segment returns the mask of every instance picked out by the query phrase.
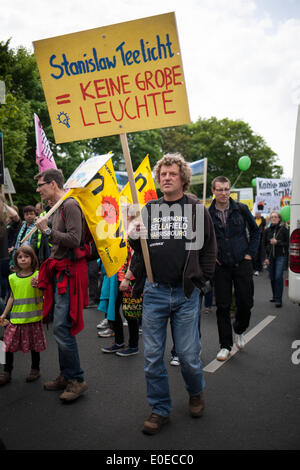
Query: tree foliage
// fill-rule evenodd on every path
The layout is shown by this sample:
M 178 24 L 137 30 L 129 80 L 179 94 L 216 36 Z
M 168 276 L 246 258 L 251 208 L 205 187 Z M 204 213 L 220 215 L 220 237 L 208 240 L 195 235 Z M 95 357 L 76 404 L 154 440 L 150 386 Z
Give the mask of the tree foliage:
M 277 178 L 281 176 L 283 172 L 282 167 L 276 164 L 276 155 L 271 148 L 267 146 L 263 138 L 259 135 L 255 135 L 248 124 L 239 120 L 236 121 L 228 119 L 217 120 L 214 116 L 208 119 L 200 119 L 195 123 L 189 125 L 173 128 L 162 129 L 161 132 L 163 136 L 163 151 L 178 152 L 182 153 L 188 161 L 193 161 L 204 158 L 208 158 L 208 165 L 207 186 L 210 190 L 212 179 L 222 174 L 230 179 L 233 184 L 239 176 L 238 187 L 251 187 L 251 180 L 256 177 L 272 177 Z M 241 173 L 238 167 L 238 159 L 245 155 L 249 156 L 251 160 L 251 166 L 249 170 Z
M 0 106 L 0 128 L 4 136 L 5 165 L 9 168 L 17 193 L 14 197 L 14 202 L 21 206 L 38 201 L 39 196 L 35 191 L 36 185 L 33 177 L 38 171 L 35 161 L 35 135 L 33 115 L 35 113 L 39 116 L 52 149 L 57 166 L 63 170 L 65 177 L 69 176 L 82 161 L 92 156 L 103 154 L 112 151 L 114 155 L 113 160 L 116 170 L 123 159 L 122 149 L 119 136 L 110 136 L 56 145 L 36 62 L 34 55 L 21 47 L 16 50 L 11 50 L 8 42 L 0 42 L 0 80 L 4 80 L 6 87 L 6 103 Z M 237 164 L 239 158 L 247 154 L 251 159 L 251 168 L 240 176 L 238 187 L 250 186 L 253 177 L 279 177 L 282 173 L 282 168 L 276 164 L 276 155 L 266 144 L 262 137 L 255 135 L 247 123 L 228 119 L 217 120 L 214 116 L 209 119 L 199 118 L 197 122 L 183 126 L 151 130 L 128 134 L 128 139 L 133 168 L 136 169 L 145 156 L 149 154 L 151 166 L 165 153 L 179 152 L 189 161 L 195 161 L 204 158 L 208 158 L 208 189 L 214 176 L 222 174 L 230 178 L 233 183 L 240 174 Z

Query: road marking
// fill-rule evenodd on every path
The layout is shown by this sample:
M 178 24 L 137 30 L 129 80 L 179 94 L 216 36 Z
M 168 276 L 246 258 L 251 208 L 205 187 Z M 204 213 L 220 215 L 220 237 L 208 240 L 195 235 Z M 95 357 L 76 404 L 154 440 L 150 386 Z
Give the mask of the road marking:
M 252 339 L 261 331 L 272 321 L 276 318 L 276 317 L 277 316 L 269 315 L 246 334 L 245 335 L 245 340 L 246 344 Z M 230 358 L 225 361 L 219 361 L 216 359 L 210 362 L 203 370 L 207 372 L 213 373 L 218 369 L 224 364 L 239 351 L 235 344 L 231 349 L 231 353 Z

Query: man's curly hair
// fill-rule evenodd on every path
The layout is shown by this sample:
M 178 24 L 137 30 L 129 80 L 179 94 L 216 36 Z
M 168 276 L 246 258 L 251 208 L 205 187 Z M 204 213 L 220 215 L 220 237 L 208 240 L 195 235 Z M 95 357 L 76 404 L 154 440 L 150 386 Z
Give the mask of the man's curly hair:
M 191 181 L 192 171 L 190 167 L 183 157 L 180 153 L 169 153 L 164 155 L 162 159 L 157 162 L 153 170 L 156 181 L 160 184 L 160 173 L 162 165 L 169 166 L 177 164 L 180 170 L 181 179 L 183 183 L 183 190 L 185 193 L 188 189 Z

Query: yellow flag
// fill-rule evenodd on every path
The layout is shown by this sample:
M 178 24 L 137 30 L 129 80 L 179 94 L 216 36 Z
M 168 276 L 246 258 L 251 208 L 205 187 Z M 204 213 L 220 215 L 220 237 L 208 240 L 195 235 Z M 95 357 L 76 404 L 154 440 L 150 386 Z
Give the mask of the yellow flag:
M 88 185 L 83 188 L 71 189 L 66 196 L 75 198 L 80 205 L 90 231 L 93 237 L 98 252 L 105 269 L 107 276 L 110 277 L 117 273 L 126 260 L 127 254 L 127 246 L 124 231 L 123 219 L 120 207 L 119 192 L 111 158 L 99 171 Z
M 149 200 L 157 199 L 157 195 L 153 179 L 149 160 L 149 156 L 147 155 L 137 169 L 134 174 L 135 182 L 137 190 L 139 204 L 142 208 Z M 133 202 L 129 182 L 123 189 L 120 194 L 120 199 L 122 204 L 132 204 Z

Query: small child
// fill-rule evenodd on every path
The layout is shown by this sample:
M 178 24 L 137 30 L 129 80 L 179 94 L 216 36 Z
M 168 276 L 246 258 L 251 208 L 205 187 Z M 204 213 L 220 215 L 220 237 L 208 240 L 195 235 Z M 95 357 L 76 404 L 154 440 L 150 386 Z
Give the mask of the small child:
M 6 327 L 4 335 L 5 355 L 5 360 L 4 371 L 0 375 L 0 385 L 4 385 L 10 382 L 13 368 L 14 352 L 21 350 L 25 353 L 31 351 L 32 364 L 30 372 L 26 379 L 27 382 L 31 382 L 39 378 L 40 374 L 40 351 L 46 349 L 46 340 L 43 328 L 42 321 L 43 295 L 41 290 L 31 285 L 31 279 L 37 275 L 38 260 L 32 248 L 28 246 L 23 246 L 18 248 L 14 256 L 14 264 L 17 271 L 9 276 L 9 282 L 11 289 L 11 293 L 4 311 L 0 318 L 0 324 L 4 324 L 7 322 L 6 317 L 10 311 L 10 321 Z

